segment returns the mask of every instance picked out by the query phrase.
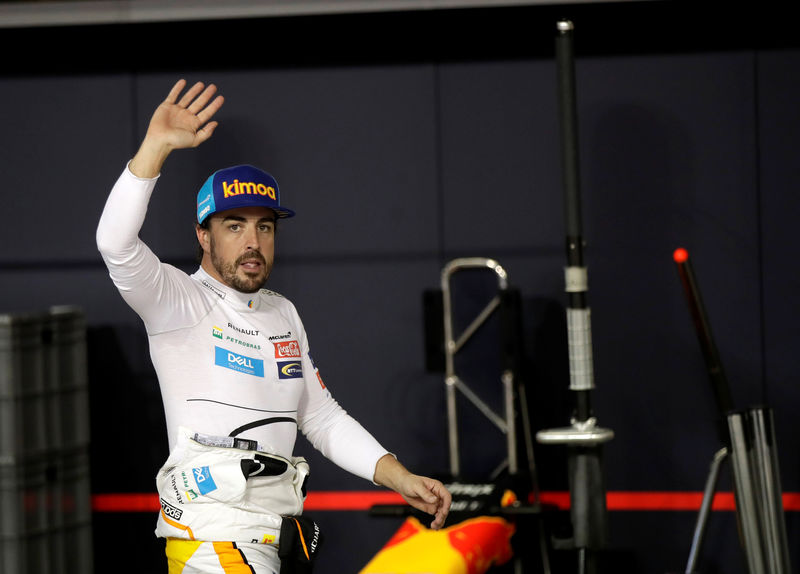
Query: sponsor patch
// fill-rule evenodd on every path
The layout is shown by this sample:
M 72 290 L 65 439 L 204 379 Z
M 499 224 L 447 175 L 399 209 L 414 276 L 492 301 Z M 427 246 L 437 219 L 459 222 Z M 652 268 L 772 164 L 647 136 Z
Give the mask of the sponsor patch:
M 228 323 L 228 327 L 234 330 L 243 335 L 258 336 L 259 334 L 259 330 L 253 329 L 247 329 L 241 328 L 229 322 Z
M 271 534 L 264 534 L 261 540 L 261 544 L 274 544 L 276 539 L 276 536 Z
M 220 347 L 215 346 L 215 364 L 219 366 L 247 374 L 260 377 L 264 377 L 264 371 L 263 360 L 250 357 L 236 353 Z
M 223 330 L 216 326 L 212 326 L 212 335 L 217 338 L 222 339 L 223 337 Z
M 275 358 L 281 359 L 282 358 L 297 358 L 301 357 L 301 353 L 298 341 L 294 340 L 289 341 L 273 342 L 275 349 Z
M 317 379 L 320 384 L 322 389 L 325 390 L 326 386 L 314 361 L 309 351 L 308 357 L 311 362 L 313 368 L 314 368 Z
M 286 339 L 288 339 L 292 337 L 291 331 L 288 331 L 286 334 L 269 336 L 271 337 L 267 338 L 271 341 Z
M 217 487 L 212 477 L 208 466 L 201 467 L 192 469 L 197 487 L 200 492 L 200 494 L 205 495 L 217 489 Z
M 162 497 L 160 500 L 161 506 L 165 514 L 165 515 L 178 521 L 180 521 L 182 514 L 182 510 L 175 507 L 166 502 Z
M 261 346 L 258 344 L 252 343 L 245 341 L 229 336 L 224 336 L 225 341 L 234 343 L 238 345 L 250 348 L 257 350 L 261 350 Z
M 185 504 L 180 490 L 177 485 L 176 475 L 175 477 L 174 473 L 171 477 L 171 487 L 176 499 L 179 504 Z
M 260 288 L 260 292 L 266 295 L 272 296 L 279 297 L 283 298 L 284 297 L 280 294 L 276 292 L 266 289 L 262 288 L 261 290 Z
M 278 375 L 280 379 L 287 379 L 302 378 L 303 375 L 301 362 L 297 361 L 278 361 L 277 363 Z
M 227 198 L 243 194 L 267 196 L 272 200 L 276 200 L 276 192 L 275 188 L 266 185 L 262 183 L 250 182 L 240 182 L 237 178 L 231 183 L 222 180 L 223 198 Z
M 216 287 L 212 285 L 205 280 L 202 280 L 201 283 L 202 285 L 213 292 L 222 299 L 225 299 L 226 295 L 227 294 Z

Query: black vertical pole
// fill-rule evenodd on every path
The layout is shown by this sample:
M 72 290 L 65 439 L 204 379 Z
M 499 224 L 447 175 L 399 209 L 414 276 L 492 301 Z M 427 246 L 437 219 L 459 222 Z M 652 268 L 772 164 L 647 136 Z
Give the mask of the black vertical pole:
M 573 42 L 573 24 L 568 21 L 560 21 L 557 28 L 556 45 L 556 55 L 561 135 L 562 167 L 564 190 L 567 269 L 566 288 L 568 299 L 568 309 L 575 318 L 588 315 L 588 285 L 583 250 L 585 245 L 582 230 L 576 96 Z M 590 332 L 587 325 L 586 332 L 578 341 L 572 332 L 571 342 L 577 343 L 585 354 L 571 357 L 571 362 L 578 361 L 579 365 L 571 365 L 570 389 L 576 392 L 576 419 L 581 423 L 591 417 L 590 392 L 594 385 Z M 580 327 L 581 318 L 576 320 L 569 327 Z
M 567 263 L 566 279 L 568 326 L 570 345 L 570 389 L 575 395 L 574 421 L 579 425 L 586 423 L 592 417 L 591 394 L 594 384 L 587 272 L 584 262 L 580 189 L 579 155 L 573 38 L 573 23 L 563 20 L 558 22 L 555 49 L 558 81 L 565 208 L 566 253 Z M 606 545 L 607 517 L 601 445 L 589 446 L 571 446 L 568 453 L 571 497 L 571 511 L 575 546 L 579 554 L 579 571 L 596 572 L 595 551 Z
M 598 428 L 592 411 L 591 398 L 594 382 L 587 269 L 584 263 L 581 208 L 576 96 L 572 21 L 558 21 L 555 47 L 565 206 L 566 248 L 567 265 L 565 271 L 565 280 L 567 296 L 567 322 L 570 376 L 570 389 L 576 401 L 571 427 L 541 431 L 536 435 L 540 443 L 567 444 L 573 546 L 577 552 L 579 572 L 591 574 L 598 571 L 597 552 L 606 546 L 608 529 L 605 482 L 602 461 L 602 444 L 614 437 L 611 430 Z

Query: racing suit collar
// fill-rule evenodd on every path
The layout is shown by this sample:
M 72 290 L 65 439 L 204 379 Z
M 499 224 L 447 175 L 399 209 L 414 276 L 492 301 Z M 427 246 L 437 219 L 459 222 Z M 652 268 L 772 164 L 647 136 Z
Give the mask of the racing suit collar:
M 212 277 L 200 266 L 197 271 L 193 276 L 197 280 L 206 288 L 217 296 L 224 300 L 233 307 L 241 311 L 256 311 L 259 307 L 261 302 L 260 291 L 252 293 L 244 293 L 236 290 L 224 284 Z

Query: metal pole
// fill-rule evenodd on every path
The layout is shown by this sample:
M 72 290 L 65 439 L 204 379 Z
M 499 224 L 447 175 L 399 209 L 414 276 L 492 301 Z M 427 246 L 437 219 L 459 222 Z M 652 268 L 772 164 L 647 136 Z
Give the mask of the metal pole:
M 677 248 L 673 255 L 685 293 L 697 336 L 706 364 L 722 423 L 719 428 L 720 434 L 730 453 L 735 491 L 737 517 L 742 542 L 750 574 L 780 574 L 790 571 L 788 549 L 783 513 L 781 488 L 778 467 L 778 459 L 771 409 L 753 408 L 742 411 L 734 411 L 730 390 L 712 334 L 694 274 L 688 252 L 682 248 Z M 694 565 L 701 539 L 693 545 L 688 568 Z
M 499 306 L 500 298 L 495 297 L 457 340 L 454 331 L 452 301 L 450 281 L 455 272 L 465 269 L 487 269 L 494 272 L 497 277 L 498 287 L 502 292 L 508 288 L 507 272 L 499 263 L 492 259 L 473 257 L 455 259 L 447 263 L 442 270 L 440 279 L 443 301 L 446 400 L 448 421 L 449 458 L 451 476 L 456 479 L 460 474 L 460 464 L 457 409 L 457 396 L 459 391 L 504 432 L 509 435 L 509 463 L 513 465 L 516 472 L 516 450 L 511 448 L 511 440 L 516 441 L 513 411 L 508 409 L 509 399 L 504 400 L 506 418 L 499 417 L 460 380 L 455 370 L 455 355 L 461 347 L 477 330 Z M 502 378 L 505 396 L 514 391 L 512 385 Z
M 588 274 L 583 258 L 584 240 L 582 234 L 577 118 L 573 41 L 574 26 L 570 20 L 558 21 L 555 44 L 565 205 L 566 255 L 565 283 L 568 302 L 567 319 L 570 377 L 570 390 L 574 393 L 575 407 L 571 427 L 541 431 L 537 435 L 537 440 L 544 444 L 567 444 L 574 546 L 578 553 L 578 568 L 580 572 L 595 570 L 595 551 L 605 547 L 608 529 L 604 473 L 602 466 L 602 444 L 613 438 L 613 431 L 597 427 L 591 406 L 591 392 L 595 388 L 591 339 L 590 310 L 588 303 Z
M 723 420 L 733 408 L 733 403 L 729 386 L 725 373 L 713 336 L 688 252 L 682 248 L 677 248 L 673 256 L 683 288 L 695 330 L 707 368 L 707 372 L 712 386 L 719 414 Z M 728 437 L 722 426 L 720 430 L 724 442 L 728 444 Z
M 694 574 L 699 554 L 703 541 L 706 527 L 710 513 L 715 493 L 721 465 L 728 456 L 728 449 L 724 447 L 714 455 L 704 490 L 704 494 L 694 533 L 689 557 L 685 571 L 685 574 Z
M 752 447 L 752 436 L 747 424 L 745 412 L 735 412 L 728 415 L 728 425 L 731 443 L 731 455 L 734 479 L 736 505 L 742 540 L 747 560 L 749 574 L 767 574 L 764 555 L 760 536 L 758 514 L 758 485 L 751 472 L 749 453 Z
M 753 408 L 748 411 L 747 416 L 752 432 L 753 448 L 751 459 L 752 471 L 758 477 L 759 489 L 759 515 L 767 570 L 772 574 L 787 574 L 791 572 L 782 498 L 782 493 L 774 428 L 773 411 L 768 408 Z

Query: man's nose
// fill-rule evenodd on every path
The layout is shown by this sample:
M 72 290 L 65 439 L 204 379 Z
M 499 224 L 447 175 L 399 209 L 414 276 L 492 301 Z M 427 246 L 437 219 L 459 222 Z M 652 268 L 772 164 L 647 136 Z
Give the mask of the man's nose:
M 258 234 L 257 230 L 255 226 L 246 229 L 244 238 L 245 242 L 245 247 L 248 249 L 258 249 Z

